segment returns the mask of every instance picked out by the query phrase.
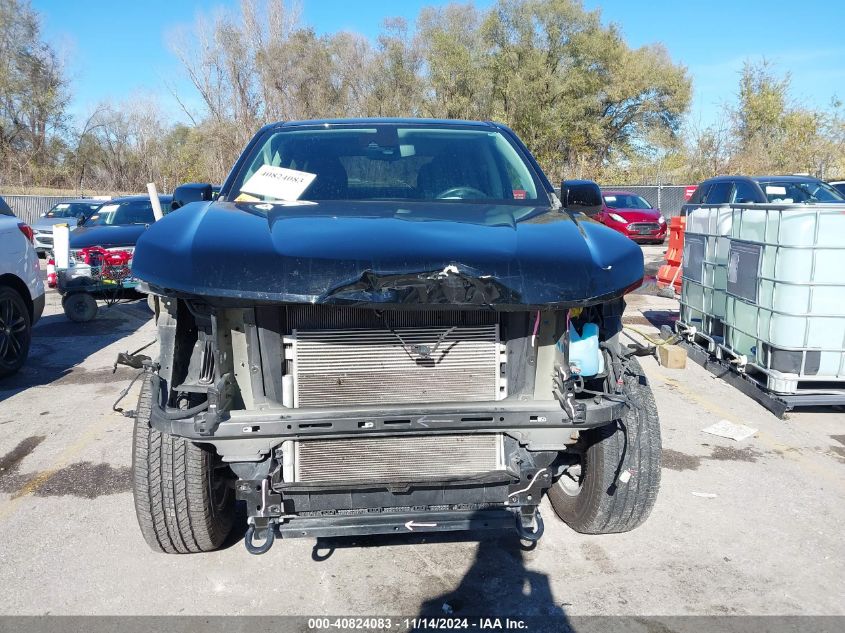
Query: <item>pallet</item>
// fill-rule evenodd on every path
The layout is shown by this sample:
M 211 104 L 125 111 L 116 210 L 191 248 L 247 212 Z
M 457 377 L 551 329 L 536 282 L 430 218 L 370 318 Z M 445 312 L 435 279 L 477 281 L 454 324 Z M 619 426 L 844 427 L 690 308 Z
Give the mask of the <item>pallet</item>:
M 788 412 L 798 407 L 845 405 L 845 388 L 827 393 L 778 394 L 769 390 L 760 382 L 747 374 L 738 372 L 731 364 L 714 356 L 700 346 L 683 340 L 678 343 L 686 350 L 689 358 L 710 372 L 761 404 L 778 418 L 783 419 Z
M 841 392 L 845 395 L 845 379 L 834 377 L 829 378 L 812 376 L 795 377 L 774 371 L 770 373 L 763 371 L 758 371 L 755 366 L 749 366 L 748 371 L 749 378 L 756 381 L 768 391 L 782 395 L 792 396 L 813 395 L 821 395 L 831 393 L 837 394 Z

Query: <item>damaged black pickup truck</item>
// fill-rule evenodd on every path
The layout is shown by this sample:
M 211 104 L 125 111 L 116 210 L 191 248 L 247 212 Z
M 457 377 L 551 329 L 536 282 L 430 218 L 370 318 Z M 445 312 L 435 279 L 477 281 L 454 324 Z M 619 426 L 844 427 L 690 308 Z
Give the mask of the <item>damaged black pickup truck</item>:
M 642 283 L 643 259 L 639 246 L 587 216 L 602 204 L 594 183 L 567 180 L 559 197 L 523 143 L 507 127 L 493 123 L 423 120 L 365 119 L 271 124 L 260 130 L 241 155 L 214 201 L 209 187 L 191 186 L 175 192 L 181 208 L 150 227 L 137 243 L 132 270 L 156 299 L 160 356 L 148 362 L 137 411 L 134 439 L 134 498 L 142 534 L 153 549 L 177 554 L 218 548 L 233 528 L 236 500 L 246 502 L 246 548 L 253 553 L 267 552 L 275 539 L 509 527 L 526 540 L 538 540 L 544 530 L 539 505 L 546 492 L 557 515 L 578 532 L 603 533 L 627 531 L 644 522 L 654 504 L 660 476 L 660 433 L 655 403 L 639 364 L 620 340 L 624 295 Z

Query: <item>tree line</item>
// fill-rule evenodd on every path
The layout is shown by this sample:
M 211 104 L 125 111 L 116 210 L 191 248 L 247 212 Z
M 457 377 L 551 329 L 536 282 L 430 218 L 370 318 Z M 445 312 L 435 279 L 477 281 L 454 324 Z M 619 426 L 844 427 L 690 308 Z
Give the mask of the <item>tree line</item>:
M 534 153 L 551 178 L 588 177 L 607 182 L 691 182 L 725 171 L 843 173 L 843 120 L 838 103 L 818 112 L 791 101 L 789 77 L 779 76 L 769 63 L 747 64 L 739 79 L 738 97 L 717 123 L 700 130 L 687 121 L 692 89 L 690 74 L 659 43 L 632 49 L 617 25 L 603 25 L 598 11 L 586 11 L 579 0 L 501 0 L 486 10 L 469 3 L 423 8 L 411 26 L 401 18 L 386 19 L 374 41 L 351 32 L 321 34 L 304 22 L 296 5 L 284 0 L 244 0 L 236 11 L 217 11 L 171 33 L 169 45 L 178 71 L 185 75 L 192 93 L 170 88 L 184 115 L 174 123 L 154 99 L 101 103 L 81 122 L 67 115 L 72 87 L 54 49 L 42 37 L 39 17 L 27 0 L 0 0 L 0 186 L 56 186 L 75 190 L 138 191 L 151 180 L 168 189 L 181 181 L 221 182 L 246 142 L 261 125 L 270 121 L 344 117 L 401 116 L 497 120 L 511 126 Z

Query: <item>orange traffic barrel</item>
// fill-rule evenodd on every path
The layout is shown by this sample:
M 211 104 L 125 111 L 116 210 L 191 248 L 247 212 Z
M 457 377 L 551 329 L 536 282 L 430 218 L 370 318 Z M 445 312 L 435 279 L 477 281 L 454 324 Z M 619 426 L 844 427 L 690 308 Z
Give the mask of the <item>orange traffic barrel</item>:
M 665 257 L 665 263 L 660 268 L 657 275 L 657 286 L 661 288 L 672 287 L 676 293 L 680 293 L 681 287 L 681 278 L 682 258 L 684 242 L 684 234 L 686 221 L 686 217 L 676 217 L 671 218 L 669 226 L 669 242 Z

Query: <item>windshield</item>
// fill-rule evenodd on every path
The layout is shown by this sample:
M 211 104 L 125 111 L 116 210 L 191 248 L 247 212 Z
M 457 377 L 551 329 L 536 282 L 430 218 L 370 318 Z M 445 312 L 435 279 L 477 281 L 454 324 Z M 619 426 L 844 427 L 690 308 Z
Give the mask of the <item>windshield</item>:
M 155 219 L 150 200 L 140 200 L 128 202 L 106 204 L 102 206 L 85 222 L 84 226 L 151 224 Z
M 421 200 L 511 202 L 515 204 L 548 203 L 547 197 L 535 175 L 510 140 L 501 132 L 490 129 L 479 130 L 457 126 L 374 124 L 360 127 L 316 127 L 270 130 L 249 156 L 228 197 L 240 201 L 263 201 L 299 199 L 309 201 L 334 200 Z M 264 175 L 279 178 L 289 174 L 278 167 L 316 175 L 303 191 L 288 196 L 282 190 L 258 184 Z M 261 168 L 262 173 L 251 180 Z
M 759 182 L 770 203 L 781 203 L 824 202 L 840 202 L 845 201 L 845 197 L 835 189 L 825 182 L 813 180 L 805 181 L 775 181 Z
M 56 219 L 61 218 L 72 218 L 87 217 L 96 211 L 103 203 L 61 203 L 56 205 L 46 213 L 44 217 Z
M 653 208 L 645 199 L 640 196 L 632 194 L 611 194 L 603 196 L 606 205 L 611 208 L 620 209 L 651 209 Z

